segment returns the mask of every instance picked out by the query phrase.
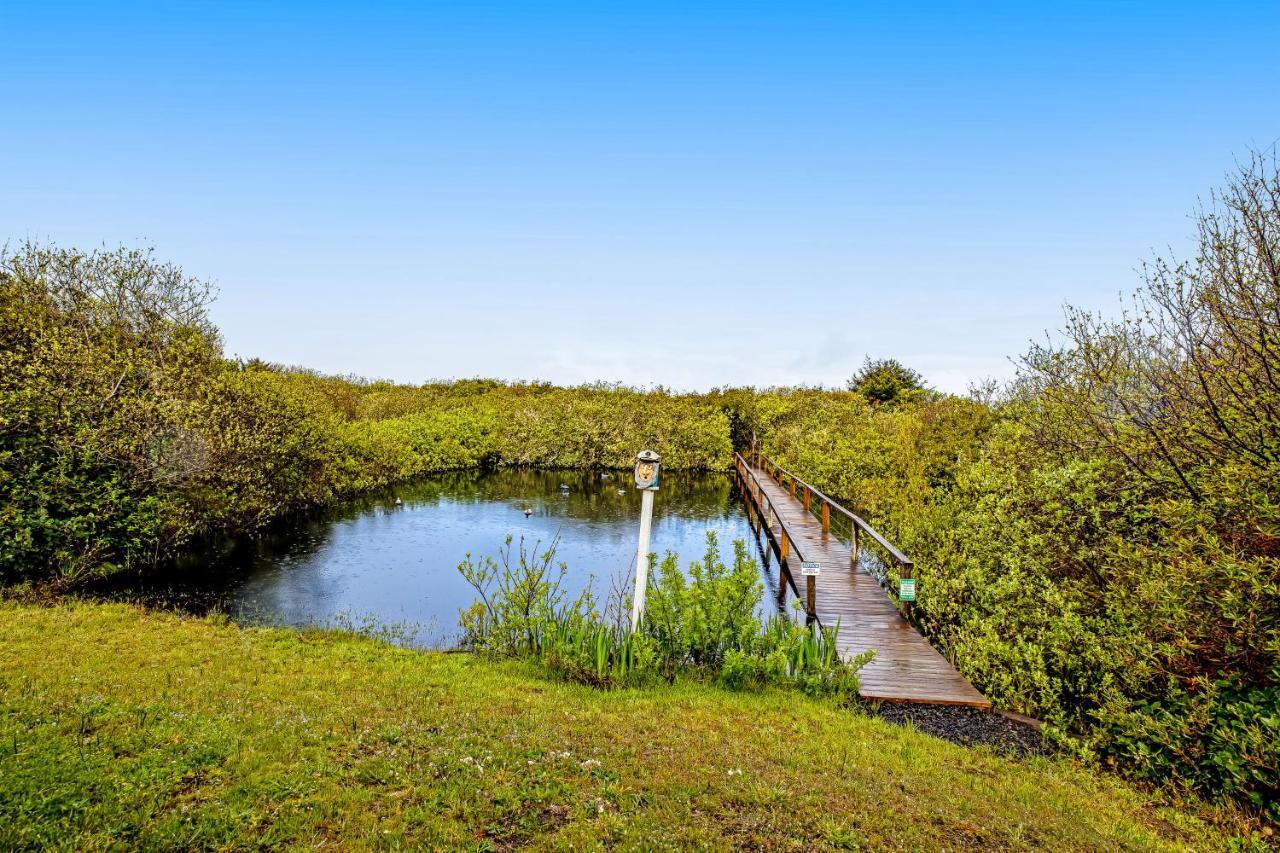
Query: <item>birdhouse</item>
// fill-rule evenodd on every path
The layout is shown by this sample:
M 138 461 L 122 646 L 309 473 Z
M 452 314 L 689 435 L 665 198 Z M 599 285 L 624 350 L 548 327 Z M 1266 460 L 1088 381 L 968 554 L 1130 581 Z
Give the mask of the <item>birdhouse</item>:
M 657 453 L 650 450 L 643 450 L 638 454 L 635 469 L 635 484 L 638 489 L 647 490 L 657 490 L 659 486 L 659 467 L 660 457 Z

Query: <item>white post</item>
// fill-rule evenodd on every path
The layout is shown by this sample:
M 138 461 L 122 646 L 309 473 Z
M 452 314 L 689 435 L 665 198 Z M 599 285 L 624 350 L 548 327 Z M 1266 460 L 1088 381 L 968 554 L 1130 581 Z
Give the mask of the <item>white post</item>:
M 642 503 L 639 538 L 636 567 L 636 578 L 631 625 L 633 631 L 637 630 L 641 616 L 644 610 L 647 580 L 649 545 L 654 498 L 654 491 L 645 488 L 642 492 Z

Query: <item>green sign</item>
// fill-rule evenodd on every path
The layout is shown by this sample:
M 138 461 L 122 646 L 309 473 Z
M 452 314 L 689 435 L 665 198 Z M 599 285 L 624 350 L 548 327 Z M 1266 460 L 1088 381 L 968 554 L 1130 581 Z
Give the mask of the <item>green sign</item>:
M 899 598 L 901 602 L 914 601 L 916 596 L 916 583 L 915 579 L 904 578 L 899 581 Z

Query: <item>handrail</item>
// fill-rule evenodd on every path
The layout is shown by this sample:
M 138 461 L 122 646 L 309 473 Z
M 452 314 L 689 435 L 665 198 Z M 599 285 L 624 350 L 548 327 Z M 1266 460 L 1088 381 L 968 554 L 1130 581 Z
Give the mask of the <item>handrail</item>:
M 734 456 L 737 462 L 739 469 L 744 475 L 749 476 L 760 490 L 759 496 L 760 500 L 772 506 L 772 503 L 764 493 L 760 485 L 759 479 L 751 469 L 746 460 L 740 454 L 735 451 Z M 762 511 L 767 508 L 762 505 L 758 508 Z
M 900 576 L 909 577 L 913 574 L 914 562 L 904 554 L 863 519 L 807 482 L 797 477 L 793 473 L 779 465 L 765 454 L 757 452 L 756 457 L 764 462 L 767 471 L 772 470 L 771 474 L 776 477 L 779 472 L 795 484 L 804 487 L 811 495 L 815 495 L 825 504 L 848 518 L 856 530 L 860 530 L 870 536 L 873 541 L 880 545 L 905 572 L 900 571 Z M 749 472 L 750 467 L 740 453 L 735 451 L 734 455 Z
M 846 516 L 864 532 L 880 545 L 900 564 L 913 565 L 912 561 L 863 519 L 842 505 L 835 501 L 807 482 L 797 477 L 788 470 L 778 465 L 766 455 L 761 454 L 762 458 L 776 471 L 780 472 L 789 479 L 804 487 L 838 512 Z

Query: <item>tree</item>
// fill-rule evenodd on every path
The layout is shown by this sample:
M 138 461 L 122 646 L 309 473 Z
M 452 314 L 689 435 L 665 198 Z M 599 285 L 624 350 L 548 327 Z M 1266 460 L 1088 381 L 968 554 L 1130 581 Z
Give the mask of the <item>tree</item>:
M 848 381 L 849 390 L 860 393 L 872 404 L 890 404 L 918 396 L 924 389 L 923 379 L 920 374 L 892 358 L 874 360 L 868 357 L 857 374 Z
M 1144 287 L 1135 295 L 1132 308 L 1115 321 L 1076 308 L 1069 311 L 1064 347 L 1036 346 L 1024 361 L 1024 381 L 1045 399 L 1072 412 L 1082 431 L 1042 430 L 1042 436 L 1062 449 L 1115 456 L 1136 476 L 1164 495 L 1206 501 L 1210 483 L 1227 469 L 1280 499 L 1273 487 L 1280 470 L 1280 173 L 1274 156 L 1257 153 L 1230 176 L 1224 189 L 1213 194 L 1209 208 L 1198 211 L 1196 254 L 1185 262 L 1159 258 L 1144 266 Z

